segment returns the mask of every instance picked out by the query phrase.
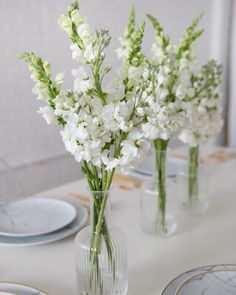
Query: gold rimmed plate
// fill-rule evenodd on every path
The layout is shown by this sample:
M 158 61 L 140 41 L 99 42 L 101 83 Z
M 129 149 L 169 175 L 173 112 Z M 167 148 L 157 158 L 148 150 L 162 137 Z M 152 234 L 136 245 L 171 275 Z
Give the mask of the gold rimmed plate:
M 201 294 L 208 295 L 220 295 L 224 294 L 225 295 L 236 294 L 236 270 L 232 270 L 226 269 L 228 270 L 214 270 L 199 274 L 194 276 L 183 283 L 177 290 L 176 295 L 197 295 Z
M 195 276 L 201 274 L 213 271 L 219 270 L 224 271 L 231 270 L 236 271 L 236 265 L 234 264 L 223 264 L 219 265 L 212 265 L 195 268 L 183 273 L 182 273 L 169 282 L 168 284 L 161 294 L 162 295 L 176 295 L 177 290 L 178 290 L 183 283 Z M 202 293 L 197 293 L 200 294 Z M 236 294 L 236 293 L 232 293 L 235 294 Z

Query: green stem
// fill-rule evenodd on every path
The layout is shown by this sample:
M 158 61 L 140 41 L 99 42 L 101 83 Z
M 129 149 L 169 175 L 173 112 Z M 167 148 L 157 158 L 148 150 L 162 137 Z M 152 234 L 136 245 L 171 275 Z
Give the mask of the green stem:
M 96 190 L 96 189 L 93 184 L 92 180 L 93 176 L 92 178 L 93 175 L 88 166 L 88 164 L 84 159 L 82 162 L 82 169 L 84 173 L 86 176 L 87 182 L 90 189 L 92 191 Z
M 154 144 L 156 152 L 155 158 L 156 168 L 156 179 L 158 203 L 158 214 L 160 214 L 160 216 L 157 221 L 158 224 L 160 220 L 160 226 L 161 226 L 160 230 L 165 230 L 166 209 L 166 188 L 165 184 L 166 178 L 166 152 L 168 144 L 168 140 L 159 139 L 155 139 L 157 140 L 154 140 Z
M 189 174 L 188 172 L 189 178 L 188 186 L 189 192 L 189 201 L 190 205 L 194 202 L 196 202 L 198 197 L 198 175 L 199 157 L 199 146 L 195 147 L 190 147 L 189 150 Z
M 105 166 L 106 165 L 102 164 L 102 190 L 105 191 L 106 190 L 107 180 L 107 169 L 106 171 Z
M 105 95 L 103 91 L 102 91 L 100 79 L 95 73 L 94 79 L 95 81 L 95 85 L 97 92 L 98 97 L 100 98 L 103 105 L 107 104 L 106 103 Z
M 91 164 L 92 166 L 92 168 L 94 176 L 94 180 L 96 191 L 99 191 L 100 189 L 99 181 L 99 177 L 98 173 L 97 168 L 95 165 Z
M 103 236 L 105 242 L 108 258 L 109 267 L 113 272 L 113 277 L 115 280 L 115 263 L 113 255 L 113 250 L 109 235 L 109 231 L 105 215 L 105 211 L 110 187 L 111 185 L 113 174 L 115 169 L 108 172 L 105 170 L 105 166 L 102 166 L 101 190 L 96 192 L 92 192 L 93 196 L 93 203 L 91 215 L 92 235 L 91 243 L 90 248 L 90 273 L 89 275 L 90 287 L 94 286 L 99 294 L 103 295 L 103 283 L 99 261 L 99 256 L 101 249 L 101 237 Z
M 95 259 L 99 254 L 99 248 L 101 235 L 103 226 L 105 223 L 104 216 L 106 204 L 108 196 L 108 193 L 105 193 L 105 197 L 104 195 L 102 198 L 101 207 L 99 208 L 99 212 L 96 224 L 94 234 L 93 232 L 92 253 L 90 260 L 90 269 L 92 269 L 94 265 Z M 99 196 L 100 197 L 101 199 L 101 196 Z

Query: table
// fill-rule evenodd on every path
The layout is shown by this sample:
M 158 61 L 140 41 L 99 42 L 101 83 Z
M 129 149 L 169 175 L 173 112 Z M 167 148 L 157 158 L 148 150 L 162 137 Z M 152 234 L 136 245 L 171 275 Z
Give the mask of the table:
M 206 213 L 200 216 L 186 216 L 175 208 L 175 213 L 178 220 L 178 229 L 175 235 L 165 239 L 153 237 L 143 233 L 139 226 L 139 190 L 126 191 L 116 188 L 112 192 L 113 200 L 112 223 L 120 227 L 126 234 L 128 238 L 129 291 L 128 295 L 159 295 L 168 282 L 177 275 L 189 269 L 204 265 L 227 263 L 236 263 L 236 163 L 231 163 L 220 167 L 212 172 L 210 201 L 211 205 Z M 50 295 L 76 295 L 76 285 L 74 261 L 74 236 L 61 241 L 46 245 L 30 247 L 0 247 L 0 281 L 10 281 L 28 284 L 43 289 Z M 85 180 L 81 180 L 39 194 L 39 196 L 52 197 L 67 196 L 69 192 L 77 192 L 81 194 L 87 194 Z M 170 202 L 174 203 L 175 194 L 170 197 Z

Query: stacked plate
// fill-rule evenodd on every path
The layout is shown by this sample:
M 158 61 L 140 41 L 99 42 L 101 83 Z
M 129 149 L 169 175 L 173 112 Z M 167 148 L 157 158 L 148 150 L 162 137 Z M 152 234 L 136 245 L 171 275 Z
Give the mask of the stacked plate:
M 207 295 L 219 295 L 236 294 L 236 265 L 211 265 L 197 268 L 184 273 L 180 275 L 171 281 L 164 290 L 161 295 L 198 295 L 202 294 Z
M 23 200 L 7 203 L 0 205 L 0 245 L 11 245 L 15 246 L 34 245 L 45 244 L 62 239 L 78 231 L 87 224 L 88 214 L 87 212 L 78 201 L 69 201 L 64 199 L 38 198 L 29 198 Z

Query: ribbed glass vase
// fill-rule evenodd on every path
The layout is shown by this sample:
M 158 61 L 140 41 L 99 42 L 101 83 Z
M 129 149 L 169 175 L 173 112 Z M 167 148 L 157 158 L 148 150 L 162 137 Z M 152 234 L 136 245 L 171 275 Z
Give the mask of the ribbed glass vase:
M 91 204 L 90 208 L 91 224 L 79 232 L 75 239 L 76 261 L 78 295 L 126 295 L 128 287 L 127 272 L 127 246 L 125 234 L 119 229 L 109 224 L 110 206 L 109 191 L 99 191 L 97 192 L 91 192 Z

